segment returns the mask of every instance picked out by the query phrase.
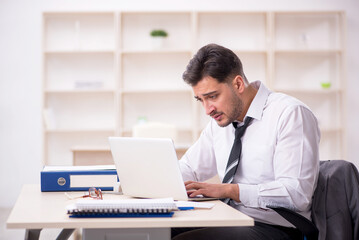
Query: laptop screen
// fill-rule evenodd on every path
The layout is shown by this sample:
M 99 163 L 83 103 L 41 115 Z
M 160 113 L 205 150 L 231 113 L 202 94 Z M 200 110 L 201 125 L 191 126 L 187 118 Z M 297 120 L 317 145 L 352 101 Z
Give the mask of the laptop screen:
M 112 154 L 122 189 L 123 193 L 129 196 L 147 198 L 158 198 L 171 197 L 177 200 L 186 200 L 188 199 L 180 170 L 176 153 L 172 140 L 168 138 L 145 138 L 123 137 L 110 137 L 109 140 Z

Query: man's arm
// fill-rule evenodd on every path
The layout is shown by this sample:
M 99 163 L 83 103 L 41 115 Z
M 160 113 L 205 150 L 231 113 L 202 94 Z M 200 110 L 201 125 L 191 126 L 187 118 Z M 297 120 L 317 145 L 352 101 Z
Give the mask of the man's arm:
M 272 163 L 274 180 L 255 185 L 239 183 L 240 199 L 242 203 L 246 206 L 258 208 L 266 208 L 267 205 L 274 205 L 286 207 L 298 211 L 309 211 L 312 196 L 315 188 L 319 170 L 319 145 L 320 133 L 318 127 L 317 120 L 310 110 L 303 106 L 294 106 L 287 109 L 282 113 L 277 126 L 277 130 L 276 143 Z
M 212 135 L 212 120 L 202 132 L 199 138 L 187 151 L 184 155 L 179 162 L 180 169 L 183 177 L 184 181 L 203 181 L 207 180 L 211 178 L 217 174 L 217 168 L 216 161 L 213 148 Z

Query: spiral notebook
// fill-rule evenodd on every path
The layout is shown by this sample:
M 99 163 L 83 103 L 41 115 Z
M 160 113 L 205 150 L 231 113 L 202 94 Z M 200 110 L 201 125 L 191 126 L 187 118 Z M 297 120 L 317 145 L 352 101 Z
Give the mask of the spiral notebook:
M 69 217 L 80 218 L 96 218 L 107 217 L 105 218 L 114 217 L 171 217 L 177 208 L 176 204 L 172 198 L 164 198 L 162 199 L 131 199 L 109 200 L 86 200 L 82 199 L 71 205 L 67 206 L 67 212 L 69 215 Z

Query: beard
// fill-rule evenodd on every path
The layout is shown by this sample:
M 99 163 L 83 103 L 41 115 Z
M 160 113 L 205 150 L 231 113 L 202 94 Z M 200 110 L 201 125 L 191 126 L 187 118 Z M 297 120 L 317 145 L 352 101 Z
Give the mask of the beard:
M 232 94 L 229 103 L 230 108 L 228 111 L 228 113 L 222 112 L 218 112 L 221 114 L 225 117 L 223 120 L 223 122 L 218 122 L 217 120 L 217 124 L 221 127 L 225 127 L 237 120 L 243 111 L 243 102 L 232 90 Z

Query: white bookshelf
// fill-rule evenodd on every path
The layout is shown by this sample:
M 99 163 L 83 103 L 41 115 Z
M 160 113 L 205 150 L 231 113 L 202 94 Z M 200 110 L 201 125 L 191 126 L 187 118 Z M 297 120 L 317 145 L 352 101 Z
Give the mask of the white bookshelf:
M 184 83 L 181 77 L 189 60 L 201 46 L 213 42 L 229 47 L 239 56 L 242 61 L 246 75 L 250 81 L 260 80 L 273 90 L 290 94 L 304 101 L 317 115 L 322 133 L 321 150 L 321 159 L 345 158 L 345 128 L 343 124 L 345 116 L 345 76 L 344 71 L 345 37 L 345 17 L 343 12 L 182 12 L 47 12 L 43 14 L 43 60 L 44 164 L 55 165 L 64 164 L 69 165 L 74 164 L 74 156 L 81 154 L 86 157 L 93 155 L 108 157 L 109 147 L 107 137 L 112 136 L 132 136 L 132 128 L 141 117 L 146 117 L 148 121 L 163 122 L 175 125 L 178 131 L 175 145 L 180 156 L 197 138 L 209 119 L 205 114 L 201 106 L 194 100 L 191 88 Z M 162 47 L 155 47 L 149 34 L 152 29 L 165 29 L 169 34 Z M 331 84 L 330 88 L 324 90 L 321 85 L 324 81 Z M 102 160 L 96 159 L 89 163 L 98 163 Z
M 317 116 L 322 134 L 320 146 L 320 159 L 336 159 L 345 158 L 346 154 L 345 133 L 344 121 L 346 116 L 345 111 L 345 98 L 346 94 L 344 62 L 345 46 L 345 14 L 342 12 L 275 12 L 273 15 L 273 29 L 272 33 L 273 45 L 272 81 L 271 86 L 273 90 L 287 93 L 296 97 L 308 105 Z M 324 88 L 322 84 L 330 84 L 330 88 Z

